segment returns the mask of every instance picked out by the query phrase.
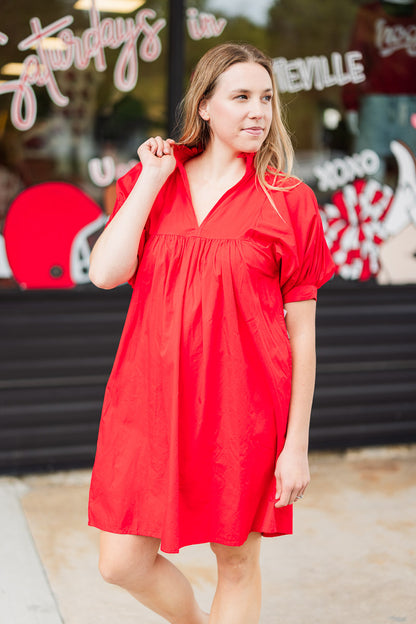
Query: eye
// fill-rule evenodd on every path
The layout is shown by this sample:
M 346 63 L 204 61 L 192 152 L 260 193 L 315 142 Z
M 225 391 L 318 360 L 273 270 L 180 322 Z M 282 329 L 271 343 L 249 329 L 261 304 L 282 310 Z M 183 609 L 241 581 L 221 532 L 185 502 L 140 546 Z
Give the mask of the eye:
M 238 100 L 247 99 L 247 95 L 243 94 L 239 94 L 241 95 L 238 95 L 234 98 Z
M 265 95 L 263 99 L 267 102 L 271 102 L 272 98 L 272 95 Z

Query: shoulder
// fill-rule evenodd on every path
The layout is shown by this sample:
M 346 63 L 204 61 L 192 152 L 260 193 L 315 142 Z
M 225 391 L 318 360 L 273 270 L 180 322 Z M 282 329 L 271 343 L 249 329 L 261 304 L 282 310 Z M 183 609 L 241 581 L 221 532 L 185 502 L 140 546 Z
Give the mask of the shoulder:
M 277 194 L 282 193 L 291 200 L 303 198 L 314 198 L 315 196 L 313 190 L 304 182 L 299 178 L 295 176 L 291 176 L 281 172 L 269 169 L 265 177 L 266 183 L 274 188 L 270 189 L 272 194 Z
M 283 189 L 284 194 L 289 204 L 295 206 L 303 206 L 306 208 L 311 208 L 317 206 L 317 200 L 314 192 L 311 187 L 302 181 L 297 179 L 292 179 L 291 184 L 290 188 Z
M 281 213 L 286 220 L 296 239 L 306 241 L 311 235 L 311 233 L 322 228 L 322 220 L 317 200 L 314 192 L 311 187 L 302 181 L 296 179 L 296 184 L 292 185 L 287 184 L 286 187 L 290 187 L 283 190 L 277 190 L 273 191 L 273 200 L 278 210 L 282 208 Z
M 297 178 L 292 177 L 283 178 L 278 186 L 270 192 L 277 205 L 284 203 L 286 206 L 291 218 L 311 216 L 318 212 L 318 206 L 315 194 L 311 187 Z

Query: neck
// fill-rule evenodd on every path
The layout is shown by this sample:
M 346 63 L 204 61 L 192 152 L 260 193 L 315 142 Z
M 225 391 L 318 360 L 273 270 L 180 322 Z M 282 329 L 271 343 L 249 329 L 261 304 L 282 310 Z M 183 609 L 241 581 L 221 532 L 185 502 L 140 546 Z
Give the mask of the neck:
M 218 145 L 213 138 L 201 155 L 200 160 L 209 171 L 210 176 L 216 179 L 239 173 L 245 169 L 245 162 L 243 158 L 239 157 L 240 152 L 225 148 L 223 145 Z

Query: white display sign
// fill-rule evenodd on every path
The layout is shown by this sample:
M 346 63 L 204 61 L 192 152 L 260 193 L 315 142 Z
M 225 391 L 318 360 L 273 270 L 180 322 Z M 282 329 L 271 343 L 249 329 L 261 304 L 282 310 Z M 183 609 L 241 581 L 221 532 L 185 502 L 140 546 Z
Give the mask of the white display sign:
M 334 51 L 329 58 L 323 55 L 289 60 L 283 57 L 274 58 L 273 65 L 280 93 L 290 92 L 308 91 L 315 89 L 320 91 L 326 88 L 345 85 L 349 83 L 360 83 L 365 81 L 365 76 L 362 53 L 358 51 L 350 51 L 343 54 Z

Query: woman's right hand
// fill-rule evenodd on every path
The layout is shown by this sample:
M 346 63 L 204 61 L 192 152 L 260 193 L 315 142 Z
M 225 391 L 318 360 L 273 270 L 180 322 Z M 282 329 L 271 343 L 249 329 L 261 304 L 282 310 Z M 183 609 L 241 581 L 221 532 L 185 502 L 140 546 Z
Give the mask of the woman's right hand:
M 138 250 L 141 236 L 150 212 L 158 193 L 168 177 L 175 170 L 176 160 L 173 154 L 173 146 L 175 142 L 171 139 L 164 140 L 160 137 L 153 137 L 142 143 L 137 152 L 141 161 L 143 170 L 113 219 L 108 224 L 96 243 L 90 257 L 90 279 L 97 286 L 101 288 L 112 288 L 125 282 L 134 275 L 138 262 Z
M 160 179 L 164 182 L 174 170 L 176 165 L 176 161 L 173 152 L 173 146 L 176 142 L 172 139 L 168 139 L 164 140 L 159 136 L 148 138 L 138 149 L 137 152 L 143 167 L 143 172 L 151 172 L 157 174 Z

